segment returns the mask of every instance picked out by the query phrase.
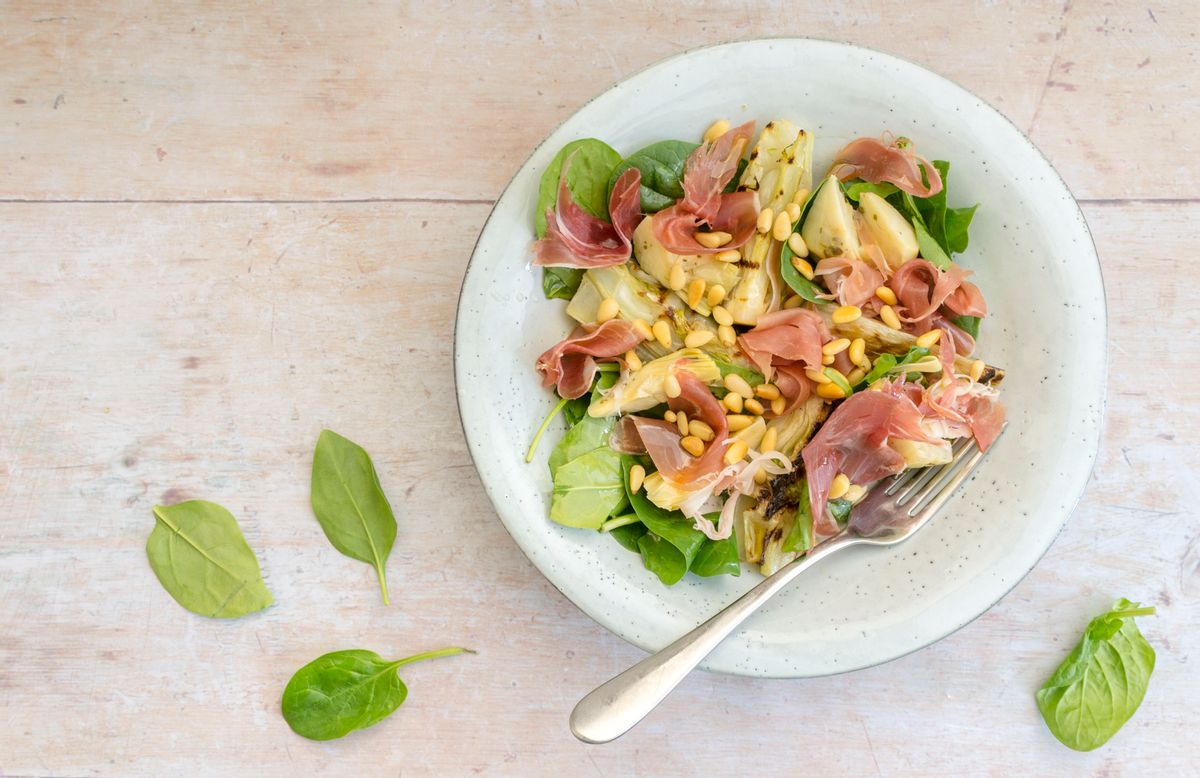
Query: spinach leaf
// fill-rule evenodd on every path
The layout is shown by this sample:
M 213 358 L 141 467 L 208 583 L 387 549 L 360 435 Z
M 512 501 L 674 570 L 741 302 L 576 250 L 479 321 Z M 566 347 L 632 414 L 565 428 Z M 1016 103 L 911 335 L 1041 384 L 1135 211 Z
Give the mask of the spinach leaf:
M 871 371 L 857 384 L 856 388 L 869 386 L 899 366 L 912 363 L 928 355 L 931 351 L 925 347 L 914 346 L 902 357 L 898 359 L 895 355 L 887 353 L 882 354 L 876 359 Z
M 906 212 L 914 228 L 921 256 L 942 270 L 948 270 L 952 263 L 949 255 L 939 242 L 934 238 L 930 232 L 920 209 L 917 204 L 917 199 L 905 192 L 901 192 L 902 212 Z
M 198 499 L 168 506 L 153 506 L 156 523 L 147 541 L 146 551 L 150 565 L 165 590 L 183 607 L 200 615 L 217 618 L 235 618 L 264 609 L 274 601 L 263 581 L 258 561 L 231 513 L 220 505 Z
M 952 320 L 954 324 L 964 331 L 971 335 L 972 338 L 978 339 L 981 319 L 973 316 L 958 316 Z
M 358 445 L 326 428 L 321 432 L 314 452 L 311 481 L 311 504 L 316 517 L 330 543 L 344 555 L 372 565 L 376 570 L 384 603 L 389 602 L 385 573 L 385 564 L 394 542 L 397 528 L 391 507 L 380 485 L 376 471 L 367 452 Z
M 565 464 L 595 449 L 608 446 L 608 440 L 616 420 L 616 417 L 596 418 L 587 416 L 585 410 L 583 418 L 570 428 L 556 446 L 548 460 L 548 464 L 552 479 L 557 479 L 557 472 Z
M 400 666 L 428 659 L 474 652 L 463 648 L 453 647 L 422 653 L 396 661 L 384 661 L 378 654 L 365 650 L 345 650 L 328 653 L 307 664 L 295 673 L 285 688 L 281 703 L 283 717 L 294 732 L 306 738 L 321 741 L 339 738 L 353 731 L 373 726 L 394 712 L 407 698 L 407 688 L 395 672 Z
M 567 185 L 576 203 L 596 217 L 608 219 L 609 177 L 613 170 L 621 161 L 621 155 L 601 140 L 585 138 L 567 143 L 558 153 L 544 172 L 540 181 L 535 221 L 536 234 L 538 238 L 544 237 L 547 229 L 547 211 L 555 206 L 563 163 L 570 157 L 570 164 L 566 178 Z
M 944 219 L 946 248 L 952 254 L 961 253 L 967 249 L 969 242 L 968 230 L 979 204 L 964 208 L 947 208 Z
M 780 263 L 781 275 L 786 284 L 804 299 L 810 302 L 826 305 L 829 301 L 818 296 L 825 293 L 825 289 L 816 283 L 805 278 L 792 264 L 794 253 L 789 244 L 785 242 L 781 250 Z M 793 227 L 793 232 L 798 231 L 806 219 L 815 198 L 822 186 L 827 185 L 827 178 L 812 191 L 801 210 L 801 214 Z
M 643 535 L 648 531 L 644 525 L 639 522 L 637 523 L 617 527 L 611 530 L 609 534 L 621 545 L 628 550 L 636 553 L 639 551 L 638 542 Z
M 844 498 L 830 499 L 827 504 L 830 512 L 834 519 L 838 522 L 839 526 L 844 526 L 849 519 L 853 505 L 850 501 Z
M 620 454 L 610 448 L 606 444 L 567 461 L 557 468 L 554 479 L 550 517 L 554 521 L 565 526 L 594 529 L 599 529 L 605 520 L 621 508 L 625 500 L 625 490 L 622 480 Z
M 560 299 L 571 300 L 577 291 L 585 272 L 583 269 L 566 267 L 544 267 L 542 280 L 543 292 L 546 299 Z
M 888 182 L 873 183 L 856 179 L 854 182 L 843 185 L 843 190 L 849 200 L 858 202 L 863 192 L 872 192 L 885 199 L 895 195 L 899 190 L 895 185 Z
M 805 553 L 814 546 L 813 520 L 811 512 L 810 498 L 806 479 L 801 479 L 801 484 L 796 511 L 796 515 L 791 528 L 781 547 L 783 552 Z
M 1090 751 L 1106 743 L 1137 710 L 1145 694 L 1155 663 L 1155 652 L 1139 631 L 1132 617 L 1154 614 L 1155 610 L 1121 598 L 1114 605 L 1112 610 L 1093 619 L 1086 629 L 1080 642 L 1035 695 L 1037 704 L 1050 731 L 1065 745 L 1077 751 Z
M 644 565 L 668 586 L 678 582 L 689 569 L 701 576 L 728 574 L 740 575 L 740 566 L 737 561 L 736 540 L 733 535 L 721 541 L 712 541 L 694 527 L 694 522 L 678 511 L 667 511 L 656 505 L 641 491 L 635 493 L 628 490 L 630 468 L 639 461 L 632 456 L 621 456 L 622 475 L 630 505 L 647 531 L 636 540 Z M 717 513 L 707 517 L 711 520 L 718 518 Z
M 635 166 L 641 173 L 640 193 L 642 210 L 646 213 L 654 213 L 667 207 L 683 196 L 682 179 L 687 159 L 699 144 L 675 140 L 663 140 L 650 145 L 634 153 L 622 161 L 613 169 L 608 182 L 608 191 L 611 191 L 620 175 L 630 168 Z

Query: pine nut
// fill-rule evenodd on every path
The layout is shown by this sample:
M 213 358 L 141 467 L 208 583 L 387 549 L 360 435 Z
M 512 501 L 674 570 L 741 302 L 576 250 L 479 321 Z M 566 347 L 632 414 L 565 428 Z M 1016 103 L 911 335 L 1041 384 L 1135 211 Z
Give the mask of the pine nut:
M 744 401 L 744 410 L 756 416 L 761 416 L 765 413 L 765 409 L 759 400 L 751 398 Z
M 800 232 L 794 232 L 787 238 L 788 246 L 792 251 L 794 256 L 801 259 L 806 258 L 809 254 L 809 249 Z
M 633 328 L 644 341 L 653 339 L 654 335 L 650 325 L 645 320 L 639 319 L 635 319 L 632 323 Z
M 783 309 L 795 309 L 801 307 L 804 301 L 799 295 L 790 295 L 785 301 L 783 305 Z
M 865 359 L 865 340 L 862 338 L 855 338 L 851 343 L 848 350 L 848 356 L 852 363 L 862 366 Z
M 930 348 L 936 343 L 937 343 L 941 335 L 941 329 L 934 329 L 923 334 L 916 339 L 917 346 L 924 348 Z
M 835 355 L 823 355 L 821 361 L 822 365 L 828 366 L 834 364 L 836 358 Z
M 791 202 L 784 207 L 792 223 L 798 220 L 801 213 L 801 207 L 799 203 Z
M 625 353 L 625 360 L 628 367 L 631 371 L 639 370 L 642 366 L 642 362 L 635 351 L 631 350 Z
M 636 493 L 641 490 L 646 474 L 644 466 L 636 464 L 630 468 L 629 483 L 629 488 L 632 493 Z
M 770 401 L 771 412 L 776 416 L 782 416 L 785 412 L 787 408 L 787 398 L 781 396 Z
M 615 299 L 611 298 L 604 298 L 599 305 L 597 311 L 596 320 L 599 324 L 610 320 L 616 317 L 619 312 L 619 305 Z
M 807 260 L 798 255 L 791 258 L 792 266 L 804 277 L 811 282 L 815 275 L 815 269 Z
M 885 285 L 878 288 L 875 292 L 875 296 L 882 300 L 885 303 L 889 305 L 897 305 L 898 299 L 893 290 L 889 287 Z
M 751 399 L 754 395 L 753 391 L 747 381 L 739 375 L 735 373 L 729 373 L 724 377 L 723 382 L 727 390 L 737 393 L 747 400 Z
M 736 414 L 742 412 L 743 408 L 743 399 L 741 395 L 731 391 L 726 393 L 722 401 L 723 404 L 728 411 Z
M 831 317 L 834 324 L 846 324 L 854 321 L 861 317 L 862 313 L 860 308 L 856 306 L 841 306 L 834 311 Z
M 986 367 L 984 361 L 980 359 L 976 359 L 971 364 L 969 374 L 970 380 L 973 382 L 978 382 Z
M 709 287 L 706 297 L 707 302 L 711 306 L 718 306 L 725 298 L 726 294 L 726 290 L 724 286 L 717 284 Z
M 737 432 L 745 429 L 753 423 L 753 419 L 749 415 L 733 414 L 726 417 L 727 424 L 730 432 Z
M 748 452 L 748 444 L 743 440 L 735 440 L 727 449 L 724 456 L 724 460 L 728 465 L 732 465 L 742 460 Z
M 810 194 L 810 190 L 806 188 L 799 188 L 792 198 L 792 202 L 801 205 L 806 202 Z
M 902 326 L 898 316 L 893 308 L 889 305 L 883 305 L 880 310 L 880 318 L 883 323 L 894 330 L 901 330 Z
M 710 249 L 715 249 L 727 244 L 733 239 L 730 233 L 722 231 L 706 232 L 696 231 L 694 235 L 695 240 L 703 246 Z
M 703 455 L 704 451 L 704 443 L 698 438 L 690 435 L 681 438 L 680 445 L 685 451 L 695 457 L 699 457 Z
M 754 480 L 757 485 L 763 485 L 767 482 L 769 475 L 765 469 L 759 468 L 754 475 Z
M 847 381 L 852 387 L 860 382 L 865 376 L 867 371 L 861 367 L 855 367 L 846 377 Z
M 786 241 L 792 230 L 792 224 L 788 214 L 785 209 L 779 213 L 774 220 L 771 232 L 774 239 L 781 242 Z
M 689 421 L 685 412 L 679 411 L 676 415 L 676 424 L 681 436 L 685 436 L 689 434 Z
M 698 348 L 710 342 L 716 335 L 710 330 L 696 330 L 689 333 L 684 339 L 684 343 L 687 348 Z
M 671 267 L 668 274 L 668 281 L 667 285 L 671 290 L 676 291 L 682 290 L 686 283 L 686 275 L 681 262 L 676 262 Z
M 833 356 L 849 348 L 851 344 L 851 340 L 846 338 L 839 338 L 826 343 L 822 348 L 822 354 L 829 356 Z
M 770 401 L 780 397 L 780 391 L 778 387 L 773 384 L 765 383 L 754 387 L 755 396 Z
M 672 345 L 672 333 L 670 325 L 664 320 L 657 320 L 651 329 L 655 339 L 665 348 L 670 348 Z
M 664 420 L 670 423 L 675 423 L 677 418 L 676 412 L 671 410 L 664 411 Z
M 775 216 L 774 211 L 769 207 L 761 209 L 757 222 L 757 230 L 761 233 L 767 233 L 771 231 L 775 220 Z
M 713 306 L 712 313 L 713 317 L 719 325 L 732 326 L 734 322 L 732 316 L 727 309 L 719 305 Z
M 729 263 L 741 261 L 741 254 L 736 248 L 719 252 L 712 256 L 718 261 Z
M 713 429 L 703 421 L 697 419 L 689 421 L 688 430 L 689 434 L 698 438 L 707 443 L 713 440 L 715 433 Z
M 817 395 L 824 399 L 843 399 L 845 395 L 841 388 L 837 384 L 831 383 L 818 384 L 816 390 Z
M 841 498 L 846 494 L 850 486 L 850 479 L 843 473 L 839 473 L 832 481 L 828 494 L 828 499 L 832 500 Z
M 769 427 L 764 434 L 759 445 L 759 450 L 763 452 L 773 450 L 776 446 L 778 434 L 777 429 Z
M 678 380 L 673 374 L 668 374 L 664 380 L 664 389 L 667 397 L 673 399 L 678 397 L 682 394 L 682 390 Z
M 736 333 L 732 326 L 726 325 L 722 325 L 718 327 L 718 337 L 721 344 L 728 347 L 733 346 L 737 338 Z
M 854 505 L 861 501 L 866 494 L 866 490 L 863 486 L 856 484 L 851 484 L 845 495 L 845 498 Z
M 712 143 L 731 129 L 731 123 L 727 120 L 722 119 L 715 122 L 706 130 L 703 136 L 704 143 Z
M 823 370 L 819 371 L 812 368 L 806 368 L 804 372 L 807 377 L 819 385 L 822 385 L 830 383 L 829 377 L 824 374 Z
M 696 278 L 691 281 L 688 286 L 688 303 L 690 307 L 694 308 L 698 307 L 704 296 L 706 288 L 706 281 L 700 278 Z

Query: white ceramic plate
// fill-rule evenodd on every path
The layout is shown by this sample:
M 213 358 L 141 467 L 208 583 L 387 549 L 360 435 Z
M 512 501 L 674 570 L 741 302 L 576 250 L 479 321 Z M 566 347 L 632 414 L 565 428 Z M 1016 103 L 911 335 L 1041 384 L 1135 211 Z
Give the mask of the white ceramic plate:
M 982 203 L 972 226 L 970 248 L 958 261 L 974 270 L 992 312 L 984 322 L 979 354 L 1008 371 L 1002 390 L 1011 426 L 977 474 L 934 522 L 906 544 L 892 549 L 852 549 L 805 574 L 720 646 L 705 663 L 708 669 L 745 675 L 797 677 L 824 675 L 876 665 L 928 645 L 976 618 L 1009 591 L 1039 560 L 1062 528 L 1088 480 L 1097 449 L 1105 387 L 1106 322 L 1101 273 L 1087 226 L 1067 187 L 1030 141 L 1006 118 L 961 87 L 912 63 L 859 47 L 807 39 L 771 39 L 724 44 L 675 56 L 627 78 L 587 104 L 548 137 L 522 166 L 497 203 L 479 238 L 460 294 L 454 362 L 459 405 L 469 446 L 484 486 L 507 530 L 542 573 L 581 609 L 612 631 L 646 650 L 659 649 L 713 614 L 761 579 L 747 567 L 739 578 L 700 579 L 690 575 L 669 589 L 643 568 L 639 557 L 599 533 L 560 527 L 547 519 L 551 485 L 545 461 L 564 427 L 552 427 L 533 464 L 523 462 L 524 450 L 552 402 L 533 367 L 538 355 L 572 329 L 561 301 L 543 299 L 539 272 L 528 265 L 539 176 L 563 144 L 578 137 L 599 137 L 625 155 L 661 138 L 696 139 L 713 120 L 790 119 L 815 133 L 815 168 L 822 171 L 838 148 L 853 137 L 891 132 L 911 137 L 923 155 L 952 161 L 949 190 L 952 205 Z

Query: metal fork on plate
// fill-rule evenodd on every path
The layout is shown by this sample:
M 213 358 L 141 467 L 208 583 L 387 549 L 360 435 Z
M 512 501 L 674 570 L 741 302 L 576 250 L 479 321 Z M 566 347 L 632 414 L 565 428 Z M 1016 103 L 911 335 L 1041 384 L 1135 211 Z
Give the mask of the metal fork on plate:
M 576 737 L 588 743 L 606 743 L 624 734 L 656 707 L 715 647 L 770 598 L 801 573 L 828 556 L 850 546 L 862 544 L 886 546 L 900 543 L 913 535 L 931 519 L 981 462 L 983 454 L 972 437 L 955 444 L 949 464 L 905 471 L 873 488 L 854 508 L 847 526 L 837 535 L 816 546 L 809 553 L 780 569 L 714 616 L 662 650 L 650 656 L 592 691 L 575 706 L 569 724 Z

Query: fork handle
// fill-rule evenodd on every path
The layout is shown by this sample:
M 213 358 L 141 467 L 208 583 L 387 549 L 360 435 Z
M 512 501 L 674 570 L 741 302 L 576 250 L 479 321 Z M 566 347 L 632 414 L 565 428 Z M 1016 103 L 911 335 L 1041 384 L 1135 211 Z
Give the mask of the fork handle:
M 652 710 L 726 637 L 769 599 L 798 575 L 824 558 L 859 541 L 854 537 L 844 533 L 819 544 L 805 556 L 792 562 L 764 580 L 714 616 L 665 648 L 649 656 L 597 688 L 580 700 L 570 716 L 570 727 L 576 737 L 587 743 L 604 743 L 616 739 L 634 726 Z

